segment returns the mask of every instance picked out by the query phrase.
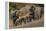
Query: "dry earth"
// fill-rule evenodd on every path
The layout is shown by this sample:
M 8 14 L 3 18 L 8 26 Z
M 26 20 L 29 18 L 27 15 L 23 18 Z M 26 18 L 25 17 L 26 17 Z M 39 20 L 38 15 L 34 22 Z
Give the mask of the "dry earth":
M 44 27 L 44 17 L 42 15 L 41 19 L 37 20 L 33 20 L 35 21 L 31 20 L 33 21 L 25 24 L 23 22 L 22 25 L 14 26 L 13 25 L 13 20 L 10 19 L 9 22 L 9 27 L 10 29 L 17 28 L 26 28 L 37 27 Z

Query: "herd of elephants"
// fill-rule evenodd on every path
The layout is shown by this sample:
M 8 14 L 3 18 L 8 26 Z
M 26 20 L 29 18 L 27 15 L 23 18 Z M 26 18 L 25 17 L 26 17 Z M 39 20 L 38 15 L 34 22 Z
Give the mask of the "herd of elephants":
M 37 18 L 37 20 L 41 18 L 42 16 L 43 14 L 44 16 L 44 4 L 34 4 L 28 5 L 28 4 L 23 7 L 19 9 L 14 9 L 16 10 L 11 11 L 10 16 L 11 19 L 13 19 L 13 23 L 15 26 L 20 25 L 23 23 L 25 24 L 31 22 L 33 21 L 31 20 L 35 21 Z M 15 2 L 15 4 L 16 4 L 16 3 Z

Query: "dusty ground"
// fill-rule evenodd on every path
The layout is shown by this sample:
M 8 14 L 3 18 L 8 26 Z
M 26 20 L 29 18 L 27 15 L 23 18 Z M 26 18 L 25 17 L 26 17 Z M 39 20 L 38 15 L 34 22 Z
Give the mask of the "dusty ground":
M 43 27 L 44 25 L 44 17 L 41 18 L 41 19 L 33 21 L 32 19 L 32 22 L 26 23 L 27 24 L 22 23 L 22 25 L 14 26 L 13 25 L 13 20 L 10 19 L 9 22 L 9 27 L 10 29 L 15 28 L 25 28 L 36 27 Z

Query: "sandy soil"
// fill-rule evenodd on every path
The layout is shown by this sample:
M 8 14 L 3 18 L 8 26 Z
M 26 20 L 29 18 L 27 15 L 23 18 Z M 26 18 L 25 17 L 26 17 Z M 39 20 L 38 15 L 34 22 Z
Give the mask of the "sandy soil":
M 14 26 L 13 25 L 13 20 L 10 19 L 9 22 L 9 27 L 10 29 L 17 28 L 26 28 L 37 27 L 43 27 L 44 25 L 44 17 L 42 17 L 42 18 L 38 20 L 33 20 L 35 21 L 31 20 L 33 21 L 25 24 L 23 22 L 22 25 Z

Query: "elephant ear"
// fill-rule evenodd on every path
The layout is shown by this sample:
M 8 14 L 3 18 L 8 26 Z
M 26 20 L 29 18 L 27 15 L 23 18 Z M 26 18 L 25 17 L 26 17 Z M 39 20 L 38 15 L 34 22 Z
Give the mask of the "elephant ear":
M 16 12 L 16 16 L 19 16 L 20 11 L 18 9 Z
M 35 10 L 35 7 L 33 6 L 30 8 L 33 10 Z

